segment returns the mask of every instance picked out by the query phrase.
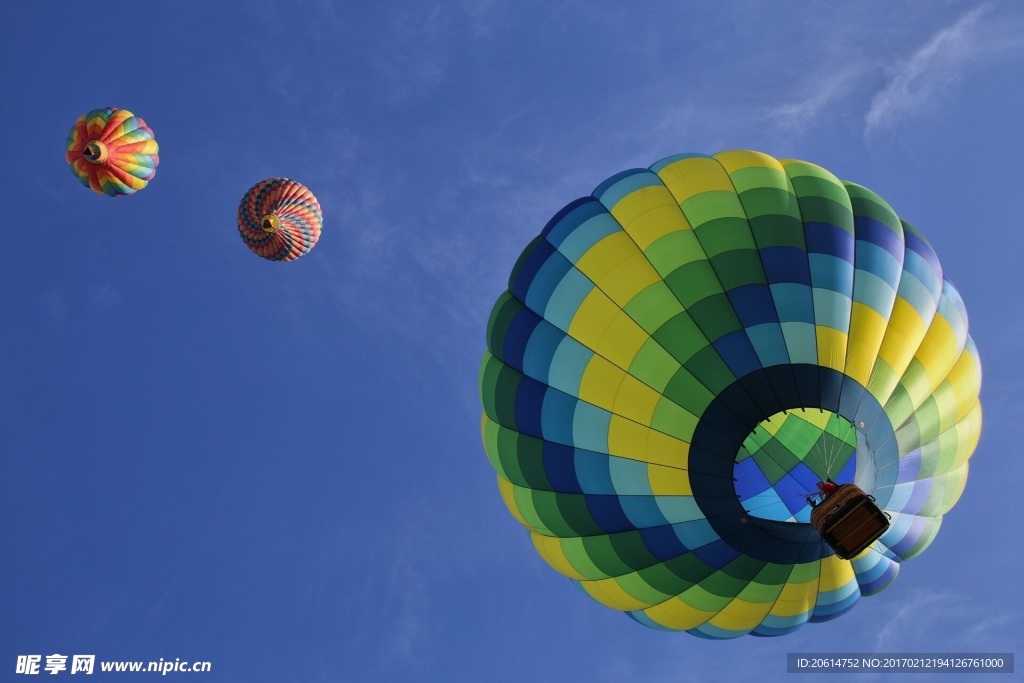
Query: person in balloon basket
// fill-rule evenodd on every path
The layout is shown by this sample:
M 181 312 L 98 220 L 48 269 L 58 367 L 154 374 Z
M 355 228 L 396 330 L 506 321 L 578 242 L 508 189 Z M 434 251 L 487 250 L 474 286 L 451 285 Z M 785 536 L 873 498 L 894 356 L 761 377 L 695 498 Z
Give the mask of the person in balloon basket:
M 812 509 L 825 500 L 833 493 L 837 490 L 838 486 L 829 476 L 826 480 L 817 482 L 817 492 L 807 494 L 806 498 Z

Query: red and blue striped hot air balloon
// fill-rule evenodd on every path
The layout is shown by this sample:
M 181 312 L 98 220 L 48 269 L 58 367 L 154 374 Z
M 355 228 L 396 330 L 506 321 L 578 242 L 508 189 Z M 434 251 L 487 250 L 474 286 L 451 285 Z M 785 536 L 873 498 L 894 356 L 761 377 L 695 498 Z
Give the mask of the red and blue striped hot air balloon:
M 286 178 L 271 178 L 258 183 L 247 192 L 240 203 L 237 215 L 237 224 L 241 237 L 250 250 L 265 259 L 276 261 L 292 261 L 309 252 L 315 245 L 320 237 L 322 226 L 322 211 L 316 198 L 310 190 L 299 182 Z
M 99 194 L 114 196 L 132 194 L 144 188 L 154 178 L 159 159 L 159 146 L 152 131 L 143 120 L 127 110 L 109 107 L 93 110 L 80 117 L 70 131 L 66 146 L 66 158 L 74 174 L 83 184 Z

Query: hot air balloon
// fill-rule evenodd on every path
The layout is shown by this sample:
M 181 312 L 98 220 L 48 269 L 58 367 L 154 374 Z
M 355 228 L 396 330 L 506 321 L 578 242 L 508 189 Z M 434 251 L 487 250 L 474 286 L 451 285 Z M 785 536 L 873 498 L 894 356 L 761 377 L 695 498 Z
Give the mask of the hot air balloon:
M 79 118 L 70 131 L 66 147 L 66 158 L 74 174 L 85 185 L 101 195 L 116 196 L 131 194 L 143 189 L 154 176 L 159 162 L 159 148 L 152 131 L 143 120 L 127 110 L 109 107 L 93 110 Z
M 539 555 L 596 600 L 648 626 L 716 639 L 787 634 L 807 623 L 833 619 L 892 583 L 901 564 L 927 548 L 963 490 L 981 428 L 980 366 L 962 298 L 943 273 L 932 246 L 878 195 L 812 164 L 748 151 L 680 156 L 615 175 L 558 212 L 522 253 L 490 317 L 480 379 L 483 441 L 506 506 L 528 530 Z M 878 540 L 844 560 L 812 524 L 808 494 L 825 479 L 859 491 L 884 513 L 887 528 Z
M 298 182 L 285 178 L 271 178 L 258 183 L 247 192 L 240 203 L 237 215 L 237 224 L 241 237 L 250 250 L 265 259 L 277 261 L 292 261 L 304 255 L 314 247 L 320 236 L 322 227 L 322 213 L 319 203 L 310 190 Z

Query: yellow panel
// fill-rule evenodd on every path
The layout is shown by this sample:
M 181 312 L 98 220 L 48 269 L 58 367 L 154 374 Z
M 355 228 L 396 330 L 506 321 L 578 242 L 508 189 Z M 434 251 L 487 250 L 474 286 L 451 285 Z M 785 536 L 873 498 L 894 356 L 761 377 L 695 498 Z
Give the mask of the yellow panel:
M 633 362 L 640 349 L 650 337 L 637 323 L 624 312 L 620 311 L 607 327 L 604 334 L 596 346 L 590 347 L 595 351 L 622 369 L 628 369 Z
M 709 624 L 732 631 L 749 631 L 760 625 L 771 608 L 772 603 L 755 603 L 739 598 L 735 598 L 721 611 L 709 620 Z
M 655 408 L 661 399 L 660 394 L 630 375 L 626 375 L 620 385 L 613 407 L 613 412 L 645 425 L 650 425 Z
M 643 253 L 638 252 L 624 260 L 599 280 L 595 280 L 595 284 L 620 306 L 624 307 L 638 294 L 652 284 L 661 281 L 661 277 L 647 259 Z
M 587 402 L 610 411 L 612 410 L 618 389 L 626 373 L 600 356 L 593 356 L 586 367 L 580 382 L 579 398 Z
M 957 402 L 956 420 L 962 418 L 976 401 L 980 392 L 981 378 L 980 366 L 977 360 L 970 352 L 965 350 L 947 378 L 951 385 Z
M 648 464 L 647 471 L 652 493 L 657 496 L 692 496 L 692 489 L 690 485 L 688 472 L 684 470 L 652 464 Z
M 943 316 L 936 315 L 915 356 L 922 364 L 931 383 L 930 390 L 934 390 L 951 369 L 962 350 L 965 339 L 958 339 L 956 333 Z
M 727 173 L 716 159 L 699 157 L 680 160 L 665 167 L 658 174 L 672 194 L 676 202 L 680 205 L 692 197 L 708 191 L 724 191 L 735 194 L 735 190 Z
M 692 607 L 679 598 L 675 597 L 644 610 L 645 614 L 654 622 L 664 627 L 679 630 L 687 630 L 695 628 L 705 623 L 714 616 L 715 612 L 708 612 L 696 609 Z
M 817 352 L 820 365 L 831 368 L 840 372 L 844 371 L 847 346 L 847 334 L 829 327 L 815 325 L 817 345 Z
M 651 186 L 634 192 L 621 199 L 611 211 L 612 215 L 635 242 L 641 250 L 646 250 L 648 246 L 665 235 L 680 230 L 689 230 L 691 227 L 679 209 L 678 203 L 665 187 Z
M 819 592 L 825 592 L 832 591 L 845 586 L 856 579 L 852 564 L 849 560 L 843 560 L 834 555 L 830 555 L 821 559 L 821 569 L 819 579 Z
M 771 608 L 770 613 L 776 616 L 792 617 L 808 613 L 814 608 L 818 591 L 818 584 L 817 579 L 805 582 L 785 584 L 778 598 Z
M 621 309 L 608 299 L 604 293 L 596 288 L 589 292 L 575 313 L 569 327 L 569 335 L 590 349 L 595 349 L 604 335 L 608 327 L 620 313 Z
M 637 254 L 641 253 L 629 235 L 621 231 L 617 231 L 605 237 L 588 249 L 578 260 L 575 265 L 583 273 L 595 284 L 622 262 Z
M 521 523 L 527 527 L 531 526 L 519 511 L 514 499 L 514 485 L 509 481 L 498 475 L 497 480 L 499 491 L 504 502 L 512 515 Z
M 648 439 L 653 430 L 640 424 L 613 414 L 610 421 L 608 435 L 608 444 L 609 454 L 643 462 L 647 461 Z
M 715 154 L 714 158 L 719 161 L 729 174 L 745 168 L 758 167 L 776 169 L 784 173 L 783 165 L 775 158 L 759 152 L 746 150 L 734 150 Z
M 658 464 L 676 468 L 684 469 L 688 468 L 688 461 L 689 443 L 682 441 L 653 429 L 648 435 L 647 454 L 647 462 L 654 464 Z
M 965 464 L 976 448 L 980 438 L 982 423 L 982 411 L 980 402 L 978 402 L 965 418 L 956 424 L 957 444 L 957 450 L 955 459 L 949 469 L 953 470 Z
M 925 322 L 914 307 L 901 297 L 897 297 L 888 324 L 888 328 L 883 342 L 879 352 L 879 357 L 885 360 L 898 377 L 903 375 L 926 332 Z
M 886 322 L 882 315 L 870 307 L 858 302 L 853 302 L 845 374 L 856 380 L 863 386 L 867 385 L 886 330 Z
M 531 532 L 531 539 L 539 555 L 553 568 L 560 573 L 570 578 L 580 580 L 588 578 L 571 564 L 563 551 L 560 539 Z
M 625 591 L 614 578 L 589 581 L 583 581 L 580 585 L 589 595 L 602 604 L 621 611 L 634 610 L 639 610 L 649 607 L 649 603 L 639 600 Z

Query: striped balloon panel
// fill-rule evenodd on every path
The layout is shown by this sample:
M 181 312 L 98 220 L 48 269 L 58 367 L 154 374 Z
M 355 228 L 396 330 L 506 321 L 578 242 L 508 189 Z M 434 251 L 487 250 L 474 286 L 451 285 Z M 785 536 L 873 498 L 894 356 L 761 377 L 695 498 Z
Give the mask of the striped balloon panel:
M 306 254 L 314 247 L 320 236 L 322 228 L 322 213 L 319 203 L 310 190 L 300 183 L 286 178 L 271 178 L 258 183 L 247 192 L 240 203 L 237 216 L 237 225 L 241 238 L 251 251 L 263 258 L 274 261 L 292 261 Z M 274 232 L 265 232 L 262 225 L 263 218 L 271 214 L 277 217 L 280 227 Z
M 593 597 L 647 625 L 714 638 L 788 633 L 809 621 L 832 619 L 893 581 L 901 561 L 923 550 L 964 488 L 969 457 L 980 435 L 980 367 L 962 303 L 927 242 L 877 195 L 809 163 L 738 150 L 713 156 L 681 155 L 616 175 L 558 212 L 523 252 L 490 316 L 480 380 L 484 443 L 508 509 L 529 529 L 539 554 Z M 809 525 L 805 494 L 821 474 L 861 485 L 894 517 L 892 527 L 880 541 L 854 561 L 839 560 Z
M 86 186 L 98 193 L 110 196 L 120 196 L 134 193 L 144 188 L 154 178 L 159 160 L 159 147 L 151 129 L 147 127 L 144 121 L 127 110 L 110 107 L 93 110 L 79 118 L 70 131 L 66 146 L 66 158 L 74 175 Z M 85 155 L 87 145 L 94 142 L 102 143 L 108 156 L 100 163 L 91 163 Z

